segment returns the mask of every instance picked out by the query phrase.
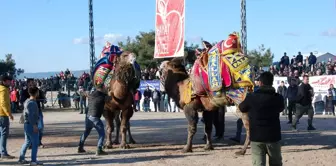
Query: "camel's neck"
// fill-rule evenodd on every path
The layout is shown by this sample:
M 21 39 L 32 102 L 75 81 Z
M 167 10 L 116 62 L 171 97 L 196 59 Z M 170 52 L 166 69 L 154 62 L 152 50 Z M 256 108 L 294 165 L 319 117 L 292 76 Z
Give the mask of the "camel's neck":
M 179 86 L 183 84 L 185 80 L 189 79 L 189 75 L 188 74 L 180 73 L 169 73 L 166 79 L 165 84 L 165 89 L 167 93 L 173 100 L 177 105 L 179 108 L 180 106 L 179 104 L 180 100 L 180 91 Z
M 118 80 L 112 80 L 110 89 L 112 93 L 116 98 L 121 99 L 125 98 L 129 93 L 130 91 L 127 85 L 124 85 L 126 84 Z

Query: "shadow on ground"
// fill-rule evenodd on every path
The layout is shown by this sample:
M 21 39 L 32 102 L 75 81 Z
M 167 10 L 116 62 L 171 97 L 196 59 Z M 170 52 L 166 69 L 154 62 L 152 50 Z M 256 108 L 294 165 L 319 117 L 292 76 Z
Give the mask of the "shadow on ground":
M 119 149 L 117 144 L 109 153 L 112 154 L 121 154 L 144 153 L 159 151 L 179 151 L 186 142 L 187 134 L 187 121 L 183 118 L 171 118 L 169 119 L 139 119 L 131 120 L 131 129 L 134 139 L 139 144 L 131 145 L 131 149 L 125 150 Z M 45 161 L 46 164 L 51 163 L 61 163 L 59 165 L 79 165 L 97 163 L 132 163 L 159 160 L 163 158 L 181 158 L 187 155 L 152 156 L 144 157 L 128 158 L 118 159 L 120 158 L 110 159 L 102 159 L 98 158 L 93 160 L 92 158 L 82 159 L 78 159 L 78 161 L 66 160 L 53 160 L 53 158 L 64 156 L 72 156 L 77 157 L 80 155 L 75 153 L 79 138 L 83 131 L 84 127 L 84 118 L 81 122 L 77 117 L 77 121 L 69 122 L 65 123 L 61 122 L 50 123 L 46 122 L 45 127 L 45 137 L 44 137 L 46 148 L 73 147 L 74 152 L 65 152 L 69 154 L 42 155 L 39 156 L 51 158 L 51 160 Z M 298 127 L 299 131 L 292 131 L 289 125 L 286 124 L 287 120 L 281 116 L 282 138 L 282 142 L 284 146 L 295 146 L 300 145 L 303 147 L 294 149 L 290 148 L 282 152 L 285 153 L 306 151 L 325 150 L 336 148 L 336 123 L 335 118 L 331 117 L 326 118 L 317 116 L 314 120 L 314 124 L 317 130 L 312 132 L 306 131 L 307 123 L 307 117 L 302 118 Z M 236 119 L 231 116 L 226 119 L 225 135 L 225 139 L 215 144 L 217 148 L 225 146 L 225 150 L 237 150 L 237 146 L 230 148 L 234 143 L 227 138 L 233 136 L 236 131 Z M 202 147 L 204 143 L 203 138 L 204 124 L 198 123 L 198 131 L 194 138 L 193 142 L 196 148 Z M 23 131 L 19 125 L 11 129 L 10 139 L 23 139 Z M 97 132 L 93 131 L 91 136 L 87 139 L 86 146 L 96 146 L 97 142 Z M 305 145 L 317 145 L 320 147 L 312 148 L 305 148 Z M 13 164 L 13 162 L 1 162 L 1 164 L 9 165 Z M 94 155 L 93 151 L 85 154 Z M 190 155 L 200 155 L 198 154 L 187 154 Z M 244 139 L 245 133 L 242 134 Z
M 131 120 L 131 130 L 134 138 L 139 144 L 166 145 L 181 145 L 186 142 L 187 134 L 187 121 L 183 118 L 177 118 L 173 119 L 151 119 Z M 336 142 L 330 140 L 336 140 L 336 135 L 328 134 L 336 131 L 336 123 L 335 118 L 322 118 L 318 117 L 314 119 L 315 126 L 318 130 L 311 132 L 306 131 L 307 118 L 302 118 L 298 127 L 299 131 L 297 132 L 291 130 L 289 125 L 286 124 L 286 119 L 282 117 L 281 119 L 282 133 L 284 145 L 328 145 L 335 146 Z M 50 124 L 46 121 L 44 134 L 46 138 L 55 137 L 58 139 L 65 138 L 79 138 L 83 132 L 84 126 L 84 118 L 83 121 L 77 121 L 64 123 L 64 122 Z M 226 120 L 225 134 L 226 138 L 235 134 L 236 129 L 235 120 L 231 118 Z M 202 139 L 204 128 L 203 130 L 204 125 L 199 122 L 198 125 L 198 131 L 194 138 L 194 143 L 196 144 L 203 143 Z M 18 138 L 23 138 L 23 129 L 17 127 L 15 128 L 11 128 L 11 133 L 10 137 L 13 139 Z M 59 146 L 62 146 L 72 145 L 77 146 L 77 142 L 71 143 L 71 141 Z M 317 141 L 316 137 L 326 137 L 323 142 Z M 95 138 L 97 133 L 93 130 L 92 134 Z M 113 138 L 115 135 L 113 132 Z M 54 145 L 57 145 L 56 141 Z
M 72 160 L 74 159 L 68 160 L 56 160 L 40 161 L 44 163 L 44 165 L 65 165 L 70 166 L 81 165 L 100 164 L 107 164 L 120 163 L 129 164 L 141 162 L 148 162 L 157 160 L 168 159 L 173 159 L 182 158 L 186 156 L 187 155 L 171 155 L 167 156 L 154 156 L 134 157 L 126 158 L 106 159 L 102 159 L 98 157 L 88 158 L 77 160 Z M 11 161 L 7 161 L 9 162 L 1 162 L 1 164 L 8 165 L 14 165 L 18 163 Z M 187 156 L 204 156 L 207 154 L 190 154 Z M 58 164 L 53 164 L 53 163 L 57 163 Z

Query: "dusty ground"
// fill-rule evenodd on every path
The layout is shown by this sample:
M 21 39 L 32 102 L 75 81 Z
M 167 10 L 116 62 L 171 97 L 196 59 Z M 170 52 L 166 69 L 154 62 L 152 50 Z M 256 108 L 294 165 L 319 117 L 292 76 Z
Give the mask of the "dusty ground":
M 151 166 L 162 165 L 201 165 L 246 166 L 251 165 L 250 149 L 246 155 L 241 157 L 237 157 L 233 154 L 242 146 L 233 144 L 228 138 L 235 134 L 235 125 L 236 117 L 232 114 L 228 113 L 226 117 L 226 135 L 223 141 L 215 144 L 215 150 L 210 152 L 205 152 L 202 147 L 203 145 L 202 137 L 203 125 L 199 123 L 198 133 L 195 138 L 194 153 L 185 154 L 181 153 L 181 149 L 186 141 L 187 128 L 183 113 L 136 113 L 131 122 L 133 135 L 138 144 L 131 145 L 132 149 L 122 150 L 115 146 L 114 149 L 108 150 L 109 156 L 99 157 L 94 156 L 95 147 L 97 140 L 97 133 L 93 131 L 86 144 L 87 154 L 82 155 L 76 154 L 76 149 L 79 137 L 83 130 L 84 115 L 80 115 L 76 112 L 45 112 L 45 136 L 43 140 L 46 147 L 39 150 L 39 160 L 45 163 L 45 165 L 141 165 Z M 283 162 L 285 166 L 302 166 L 309 165 L 328 166 L 335 165 L 336 161 L 336 118 L 328 116 L 316 115 L 314 122 L 315 126 L 318 130 L 314 132 L 306 132 L 306 117 L 300 120 L 299 131 L 295 132 L 291 131 L 286 123 L 286 118 L 282 117 L 283 141 Z M 15 115 L 15 121 L 11 123 L 11 130 L 8 145 L 8 150 L 10 154 L 18 156 L 20 148 L 23 142 L 23 134 L 22 125 L 18 124 L 19 115 Z M 17 159 L 0 161 L 0 165 L 16 165 Z M 30 151 L 27 154 L 29 159 Z

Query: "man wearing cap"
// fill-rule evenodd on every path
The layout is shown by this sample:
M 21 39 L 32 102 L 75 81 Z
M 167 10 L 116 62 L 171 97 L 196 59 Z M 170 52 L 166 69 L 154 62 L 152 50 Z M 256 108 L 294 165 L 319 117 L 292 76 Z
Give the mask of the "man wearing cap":
M 9 120 L 10 118 L 13 122 L 14 119 L 11 113 L 10 102 L 9 92 L 9 88 L 12 78 L 6 75 L 2 75 L 1 77 L 0 75 L 0 148 L 1 158 L 4 159 L 13 159 L 14 157 L 9 155 L 7 152 L 7 140 L 9 133 Z

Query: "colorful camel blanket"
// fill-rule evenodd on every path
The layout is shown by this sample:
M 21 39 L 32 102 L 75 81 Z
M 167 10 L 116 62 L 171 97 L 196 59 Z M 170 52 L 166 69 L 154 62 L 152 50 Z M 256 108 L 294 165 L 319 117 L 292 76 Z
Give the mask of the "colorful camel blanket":
M 105 88 L 105 84 L 104 83 L 107 77 L 112 70 L 113 72 L 114 66 L 113 62 L 117 56 L 121 55 L 122 52 L 118 46 L 113 45 L 107 48 L 109 48 L 111 50 L 107 51 L 105 46 L 103 52 L 107 55 L 105 56 L 104 56 L 97 61 L 93 70 L 91 74 L 93 78 L 93 85 L 97 88 Z
M 135 76 L 132 82 L 131 83 L 130 88 L 135 91 L 135 90 L 139 88 L 140 85 L 141 73 L 140 65 L 135 61 L 133 65 L 133 68 L 135 72 Z M 113 78 L 114 71 L 112 69 L 107 75 L 104 80 L 103 84 L 103 88 L 106 90 L 108 90 L 110 86 L 110 83 Z
M 236 89 L 243 87 L 253 87 L 251 68 L 248 64 L 248 58 L 241 53 L 241 48 L 239 39 L 239 35 L 237 33 L 233 33 L 229 35 L 227 40 L 221 41 L 211 48 L 208 52 L 204 52 L 200 58 L 195 61 L 192 71 L 193 77 L 192 76 L 193 89 L 195 94 L 203 94 L 207 91 L 209 91 L 215 96 L 220 96 L 223 89 L 231 87 Z
M 240 53 L 236 53 L 234 54 L 230 54 L 223 57 L 222 59 L 224 62 L 229 68 L 232 76 L 233 82 L 233 87 L 235 88 L 248 87 L 252 87 L 254 86 L 252 80 L 251 68 L 248 63 L 248 58 L 245 56 L 240 54 Z

